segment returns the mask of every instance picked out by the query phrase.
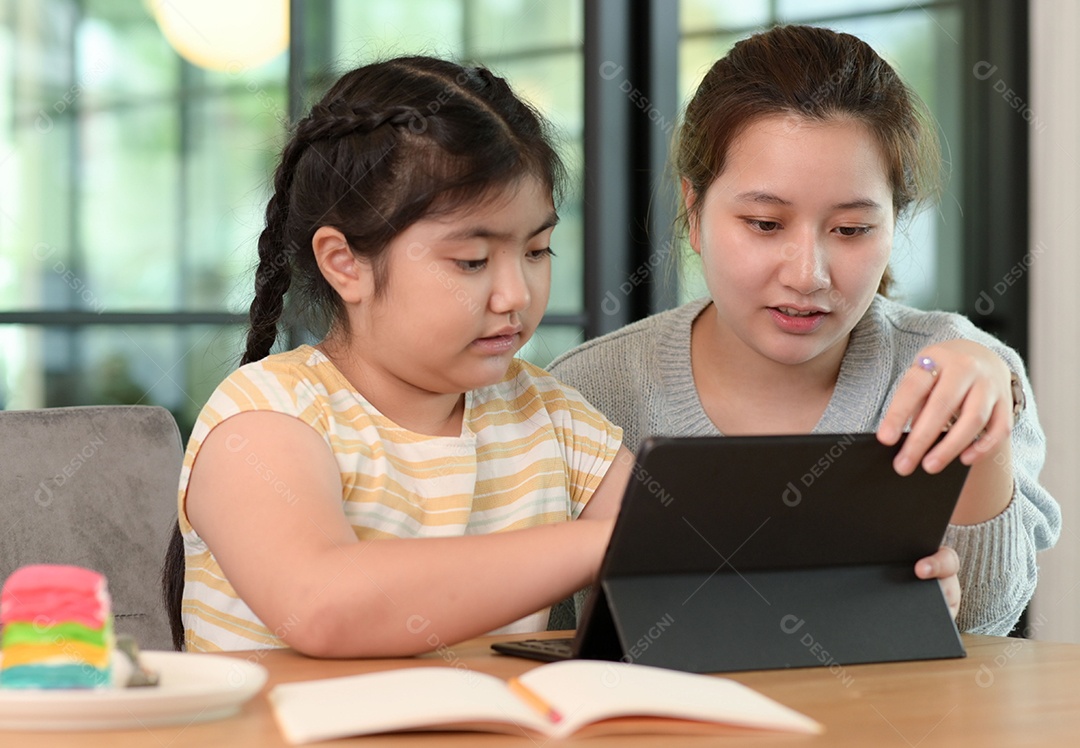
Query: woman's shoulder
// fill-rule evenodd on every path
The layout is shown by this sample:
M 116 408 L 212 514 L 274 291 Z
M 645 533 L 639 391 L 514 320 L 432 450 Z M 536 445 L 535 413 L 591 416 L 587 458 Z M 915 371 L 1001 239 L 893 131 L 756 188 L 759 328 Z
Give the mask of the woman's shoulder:
M 874 301 L 867 317 L 872 326 L 877 328 L 877 332 L 894 338 L 894 348 L 922 347 L 949 340 L 964 339 L 981 344 L 1001 355 L 1014 371 L 1023 368 L 1017 353 L 1009 346 L 993 335 L 977 326 L 971 319 L 959 313 L 939 310 L 923 310 L 879 296 Z
M 646 357 L 660 344 L 669 345 L 685 338 L 688 346 L 692 322 L 709 303 L 709 299 L 699 299 L 669 310 L 660 312 L 579 345 L 555 359 L 549 368 L 557 377 L 582 367 L 590 369 L 607 365 L 622 367 Z
M 967 317 L 959 313 L 939 310 L 925 310 L 912 307 L 900 302 L 878 296 L 871 307 L 871 313 L 877 317 L 879 322 L 898 334 L 925 337 L 934 342 L 951 339 L 961 338 L 972 339 L 978 342 L 992 341 L 997 345 L 1003 345 L 996 338 L 978 327 Z

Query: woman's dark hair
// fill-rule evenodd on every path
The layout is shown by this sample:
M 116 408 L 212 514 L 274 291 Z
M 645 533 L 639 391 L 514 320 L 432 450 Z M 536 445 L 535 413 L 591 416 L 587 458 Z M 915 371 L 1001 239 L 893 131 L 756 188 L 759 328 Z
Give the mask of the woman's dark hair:
M 249 310 L 249 330 L 241 365 L 267 357 L 275 343 L 288 292 L 295 296 L 295 305 L 323 327 L 348 329 L 342 301 L 320 272 L 312 250 L 312 237 L 321 226 L 334 227 L 344 235 L 354 253 L 372 263 L 378 294 L 385 288 L 385 249 L 395 237 L 419 219 L 481 202 L 525 177 L 534 177 L 558 197 L 565 174 L 543 119 L 511 90 L 506 81 L 482 67 L 467 67 L 435 58 L 412 56 L 372 63 L 345 73 L 295 127 L 272 179 L 274 192 L 266 208 L 266 223 L 258 241 L 259 264 L 255 272 L 255 295 Z M 184 584 L 184 545 L 177 525 L 170 542 L 163 570 L 163 591 L 175 649 L 183 649 L 184 634 L 180 611 Z
M 893 208 L 898 217 L 914 206 L 936 198 L 941 188 L 941 155 L 933 121 L 924 103 L 870 46 L 855 36 L 817 27 L 792 25 L 775 27 L 736 43 L 728 54 L 711 66 L 688 105 L 675 144 L 674 169 L 698 199 L 723 171 L 731 144 L 749 125 L 763 117 L 793 114 L 812 120 L 849 119 L 863 123 L 879 142 L 893 194 Z M 679 218 L 684 230 L 705 201 L 696 199 L 689 209 L 683 204 Z M 886 293 L 893 280 L 887 269 L 879 286 L 879 293 Z

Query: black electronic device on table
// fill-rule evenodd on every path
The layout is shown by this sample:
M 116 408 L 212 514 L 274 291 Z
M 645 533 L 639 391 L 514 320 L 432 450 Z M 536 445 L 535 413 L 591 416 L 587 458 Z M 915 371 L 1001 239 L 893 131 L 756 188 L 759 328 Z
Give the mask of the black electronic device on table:
M 497 652 L 551 661 L 570 658 L 618 660 L 694 672 L 711 672 L 815 666 L 837 667 L 861 663 L 960 657 L 966 654 L 937 580 L 919 580 L 914 573 L 914 562 L 937 551 L 969 470 L 957 460 L 933 476 L 918 468 L 911 476 L 899 476 L 891 464 L 901 445 L 883 446 L 873 434 L 816 434 L 808 435 L 731 437 L 654 437 L 643 441 L 595 587 L 591 590 L 574 639 L 508 641 L 492 645 Z

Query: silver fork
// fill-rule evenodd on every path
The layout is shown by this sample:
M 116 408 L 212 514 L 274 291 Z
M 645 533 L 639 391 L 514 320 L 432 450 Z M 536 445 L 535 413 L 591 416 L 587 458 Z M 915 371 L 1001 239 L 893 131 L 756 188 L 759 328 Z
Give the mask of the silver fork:
M 125 654 L 132 666 L 132 672 L 124 686 L 129 688 L 136 687 L 147 687 L 159 685 L 159 674 L 155 671 L 142 665 L 138 645 L 132 636 L 125 634 L 116 635 L 116 647 Z

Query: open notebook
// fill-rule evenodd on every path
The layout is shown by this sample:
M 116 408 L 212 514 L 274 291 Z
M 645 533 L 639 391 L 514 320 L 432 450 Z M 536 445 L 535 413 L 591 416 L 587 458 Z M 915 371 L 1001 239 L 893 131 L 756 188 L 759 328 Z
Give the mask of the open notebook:
M 543 739 L 626 733 L 722 734 L 752 730 L 769 730 L 813 734 L 823 731 L 819 723 L 747 687 L 727 679 L 617 663 L 574 661 L 540 666 L 509 682 L 468 668 L 418 667 L 274 686 L 268 697 L 282 733 L 292 745 L 349 736 L 415 730 L 463 730 L 497 732 Z
M 969 469 L 956 460 L 936 476 L 919 469 L 905 478 L 893 471 L 892 460 L 900 446 L 883 447 L 872 434 L 817 434 L 782 436 L 653 438 L 644 441 L 596 584 L 591 591 L 574 640 L 531 640 L 494 644 L 495 651 L 549 661 L 569 658 L 616 660 L 697 672 L 711 672 L 809 666 L 839 667 L 848 664 L 965 656 L 964 650 L 937 581 L 915 578 L 914 563 L 938 549 Z

